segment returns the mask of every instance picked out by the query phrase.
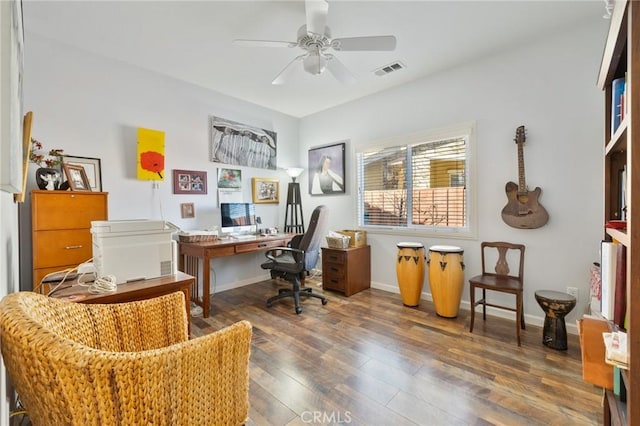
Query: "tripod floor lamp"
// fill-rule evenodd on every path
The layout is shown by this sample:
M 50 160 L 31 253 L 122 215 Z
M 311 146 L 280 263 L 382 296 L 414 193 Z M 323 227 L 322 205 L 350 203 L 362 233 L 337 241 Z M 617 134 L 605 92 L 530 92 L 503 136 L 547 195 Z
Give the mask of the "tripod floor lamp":
M 304 233 L 304 222 L 301 201 L 300 187 L 298 182 L 296 180 L 304 170 L 303 168 L 287 168 L 287 174 L 292 178 L 292 182 L 289 181 L 286 207 L 284 231 L 287 232 L 300 233 Z

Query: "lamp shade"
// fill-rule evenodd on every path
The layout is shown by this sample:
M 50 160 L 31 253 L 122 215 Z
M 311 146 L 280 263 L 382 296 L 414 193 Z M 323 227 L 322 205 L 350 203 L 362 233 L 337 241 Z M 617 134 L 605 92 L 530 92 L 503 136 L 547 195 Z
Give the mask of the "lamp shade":
M 287 174 L 292 178 L 293 182 L 295 182 L 297 177 L 299 177 L 302 173 L 305 170 L 302 168 L 291 167 L 286 169 Z
M 327 60 L 323 53 L 318 50 L 312 51 L 303 59 L 303 66 L 306 72 L 316 75 L 321 74 L 325 69 L 327 65 Z

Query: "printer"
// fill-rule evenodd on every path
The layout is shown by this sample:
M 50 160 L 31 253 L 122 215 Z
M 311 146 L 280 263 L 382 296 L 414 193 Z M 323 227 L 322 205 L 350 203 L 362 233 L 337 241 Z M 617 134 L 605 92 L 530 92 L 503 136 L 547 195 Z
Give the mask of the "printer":
M 180 229 L 167 221 L 143 219 L 139 220 L 121 220 L 95 221 L 91 222 L 93 261 L 98 278 L 110 275 L 115 276 L 117 284 L 174 274 L 177 270 L 177 243 L 172 238 L 172 234 Z

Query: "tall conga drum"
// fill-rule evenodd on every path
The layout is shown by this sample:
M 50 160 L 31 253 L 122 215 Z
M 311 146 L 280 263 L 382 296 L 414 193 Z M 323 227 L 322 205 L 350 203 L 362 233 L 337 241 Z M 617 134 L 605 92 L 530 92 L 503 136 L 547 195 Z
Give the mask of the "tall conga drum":
M 464 274 L 463 249 L 459 247 L 442 245 L 437 245 L 429 247 L 429 283 L 436 312 L 439 316 L 450 318 L 454 318 L 457 316 L 461 299 L 464 282 Z
M 412 307 L 418 306 L 423 286 L 425 271 L 425 250 L 423 244 L 414 242 L 401 242 L 397 244 L 397 259 L 396 266 L 397 278 L 401 296 L 404 305 Z

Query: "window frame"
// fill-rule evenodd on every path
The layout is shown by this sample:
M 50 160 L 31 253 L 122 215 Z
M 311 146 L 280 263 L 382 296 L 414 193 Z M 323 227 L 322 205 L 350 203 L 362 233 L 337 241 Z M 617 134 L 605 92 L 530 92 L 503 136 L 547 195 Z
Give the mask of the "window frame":
M 356 180 L 355 215 L 358 228 L 373 234 L 408 235 L 427 237 L 462 239 L 477 239 L 477 189 L 476 164 L 477 160 L 476 151 L 476 121 L 471 121 L 445 127 L 382 139 L 372 142 L 365 142 L 354 146 L 356 157 Z M 466 138 L 466 195 L 467 227 L 440 227 L 408 224 L 407 226 L 398 227 L 390 225 L 368 225 L 364 223 L 364 211 L 363 198 L 364 192 L 363 177 L 364 171 L 360 162 L 360 155 L 366 152 L 385 149 L 406 147 L 453 138 L 462 137 Z M 407 194 L 408 204 L 412 205 L 411 194 Z

